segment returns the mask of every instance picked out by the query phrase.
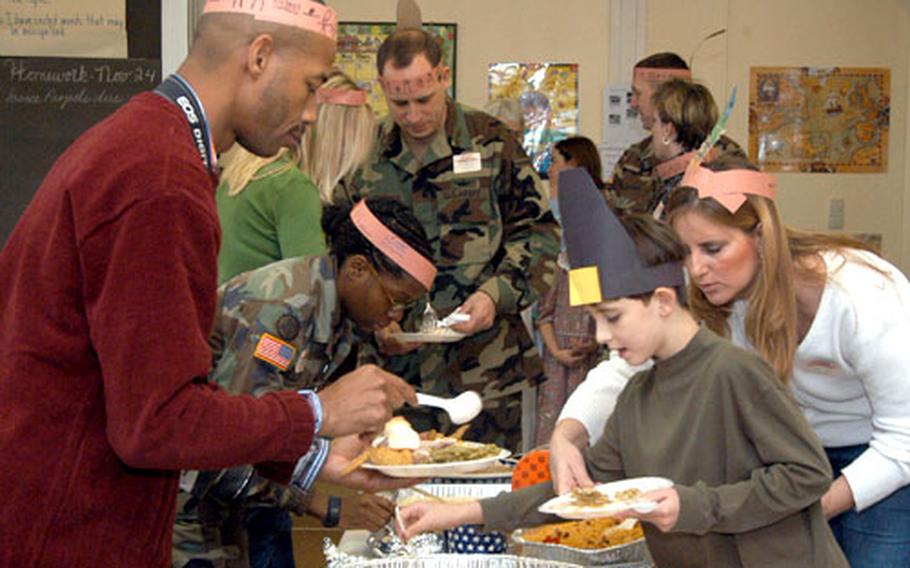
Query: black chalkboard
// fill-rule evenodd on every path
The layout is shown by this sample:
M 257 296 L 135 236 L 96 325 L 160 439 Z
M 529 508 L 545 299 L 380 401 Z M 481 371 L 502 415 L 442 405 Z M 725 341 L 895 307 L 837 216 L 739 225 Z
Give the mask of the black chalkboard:
M 0 58 L 0 248 L 4 243 L 54 161 L 84 131 L 108 115 L 135 94 L 153 88 L 161 81 L 160 47 L 161 29 L 161 0 L 126 0 L 126 22 L 129 59 L 41 58 Z
M 0 243 L 4 243 L 53 162 L 84 131 L 110 114 L 135 94 L 155 87 L 161 80 L 160 61 L 140 59 L 4 58 L 0 58 L 0 123 L 2 130 L 0 141 Z

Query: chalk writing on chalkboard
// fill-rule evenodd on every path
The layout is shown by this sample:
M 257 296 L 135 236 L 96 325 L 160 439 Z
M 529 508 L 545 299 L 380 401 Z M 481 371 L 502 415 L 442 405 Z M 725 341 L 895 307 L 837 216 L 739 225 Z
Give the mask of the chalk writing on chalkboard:
M 43 178 L 61 152 L 88 128 L 110 114 L 134 95 L 153 88 L 161 81 L 160 60 L 140 59 L 0 58 L 0 132 L 0 245 L 4 242 Z

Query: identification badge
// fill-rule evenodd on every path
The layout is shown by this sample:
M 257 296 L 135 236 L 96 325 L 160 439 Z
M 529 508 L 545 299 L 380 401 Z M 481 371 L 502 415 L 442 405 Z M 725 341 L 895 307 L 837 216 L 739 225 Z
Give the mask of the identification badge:
M 297 350 L 288 343 L 268 333 L 263 333 L 257 344 L 253 356 L 258 359 L 274 366 L 282 371 L 286 371 L 289 367 Z
M 482 166 L 481 157 L 480 152 L 468 152 L 453 156 L 453 173 L 458 174 L 467 173 L 480 171 Z

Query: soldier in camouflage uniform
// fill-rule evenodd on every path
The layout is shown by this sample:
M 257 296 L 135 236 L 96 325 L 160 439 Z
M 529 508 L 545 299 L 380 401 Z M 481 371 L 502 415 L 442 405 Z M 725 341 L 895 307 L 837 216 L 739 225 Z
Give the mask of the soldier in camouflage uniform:
M 332 256 L 288 258 L 233 278 L 219 289 L 219 307 L 210 341 L 213 352 L 213 368 L 209 377 L 230 392 L 259 395 L 276 390 L 320 389 L 350 353 L 355 340 L 353 318 L 361 325 L 380 326 L 402 315 L 401 303 L 412 302 L 427 290 L 405 273 L 395 276 L 373 259 L 382 253 L 358 253 L 374 266 L 368 285 L 341 292 L 336 280 L 344 278 L 345 262 L 338 262 L 338 247 L 352 240 L 338 236 L 338 231 L 352 231 L 353 224 L 335 226 L 329 237 Z M 352 440 L 336 440 L 329 454 L 327 444 L 317 445 L 296 466 L 292 485 L 277 484 L 257 474 L 253 465 L 208 472 L 184 472 L 180 493 L 174 532 L 173 566 L 204 566 L 235 568 L 248 566 L 247 544 L 242 521 L 245 507 L 279 506 L 301 515 L 308 510 L 309 496 L 307 491 L 322 467 L 339 469 L 362 449 Z M 408 231 L 416 249 L 429 256 L 429 246 L 416 221 L 400 203 L 370 199 L 370 205 L 380 219 L 388 218 L 390 209 L 400 218 L 410 217 Z M 397 488 L 411 483 L 407 480 L 394 480 L 360 469 L 344 478 L 345 484 L 372 491 Z M 391 507 L 382 507 L 376 497 L 376 504 L 366 503 L 372 515 L 391 515 Z M 333 213 L 329 207 L 324 215 L 336 217 L 344 213 Z M 351 245 L 343 256 L 350 258 Z
M 342 188 L 335 199 L 349 200 L 366 195 L 390 195 L 408 204 L 423 226 L 432 246 L 439 271 L 429 301 L 441 318 L 460 307 L 473 318 L 467 323 L 452 328 L 470 335 L 457 343 L 404 345 L 389 340 L 385 332 L 375 334 L 381 351 L 387 355 L 383 366 L 429 393 L 448 397 L 468 389 L 481 392 L 485 411 L 475 420 L 465 438 L 499 443 L 514 450 L 521 444 L 521 388 L 542 380 L 542 363 L 520 315 L 553 281 L 559 244 L 557 227 L 541 190 L 541 183 L 522 147 L 502 123 L 479 111 L 471 110 L 447 98 L 448 73 L 435 40 L 421 30 L 412 29 L 394 32 L 380 47 L 377 64 L 391 114 L 381 124 L 374 155 L 349 188 Z M 442 413 L 405 408 L 405 415 L 421 429 L 435 427 L 446 431 L 450 426 Z M 424 305 L 407 313 L 401 328 L 416 331 Z
M 641 212 L 653 212 L 666 197 L 668 190 L 675 186 L 681 178 L 679 171 L 662 179 L 656 170 L 660 162 L 655 156 L 651 135 L 627 148 L 614 167 L 607 184 L 607 191 L 621 202 L 631 203 L 632 209 Z M 692 79 L 687 64 L 678 55 L 671 53 L 658 53 L 639 61 L 634 67 L 632 106 L 638 112 L 643 127 L 650 131 L 653 125 L 654 109 L 651 97 L 661 83 L 673 78 Z M 723 135 L 715 146 L 715 156 L 733 155 L 745 158 L 745 154 L 738 144 Z

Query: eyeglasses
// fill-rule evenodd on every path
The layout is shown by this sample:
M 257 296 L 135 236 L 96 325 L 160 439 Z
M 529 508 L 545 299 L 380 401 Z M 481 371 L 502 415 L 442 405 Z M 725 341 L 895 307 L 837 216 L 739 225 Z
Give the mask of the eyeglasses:
M 387 312 L 388 314 L 407 311 L 415 307 L 419 302 L 423 298 L 419 297 L 407 302 L 402 302 L 396 301 L 386 288 L 377 270 L 371 265 L 369 265 L 371 270 L 375 276 L 380 289 L 387 298 L 389 305 Z

